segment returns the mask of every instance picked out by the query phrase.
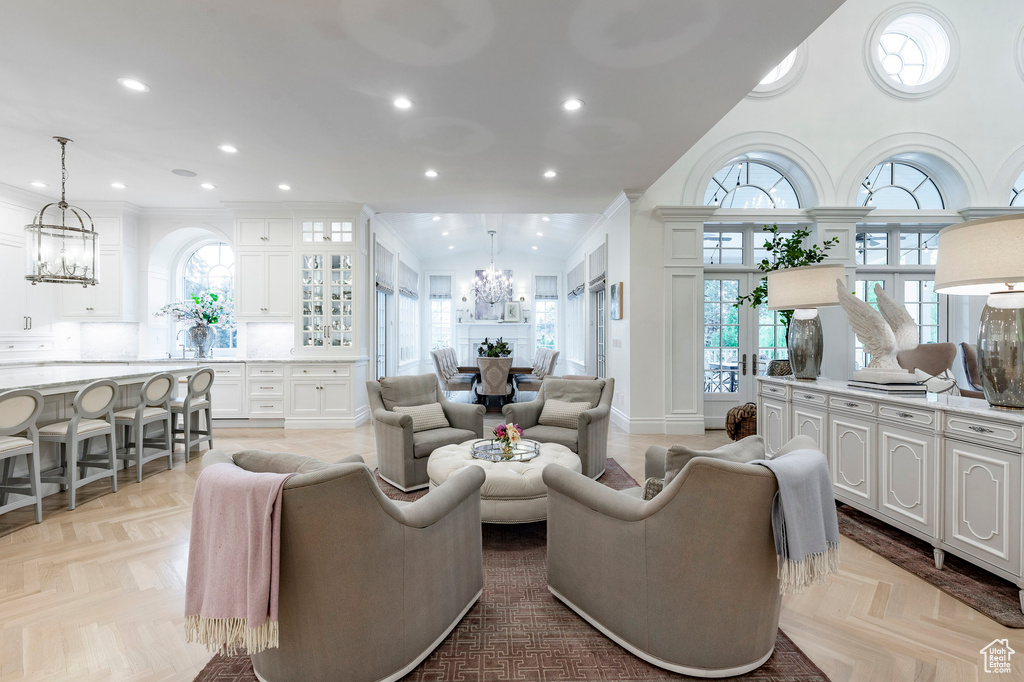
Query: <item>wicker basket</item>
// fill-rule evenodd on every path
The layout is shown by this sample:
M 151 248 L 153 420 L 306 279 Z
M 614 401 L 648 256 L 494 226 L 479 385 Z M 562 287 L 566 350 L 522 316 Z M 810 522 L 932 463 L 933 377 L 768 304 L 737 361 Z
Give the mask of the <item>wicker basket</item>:
M 727 414 L 726 419 L 726 431 L 728 436 L 733 440 L 740 440 L 748 436 L 757 434 L 757 412 L 756 403 L 750 401 L 749 403 L 731 408 Z

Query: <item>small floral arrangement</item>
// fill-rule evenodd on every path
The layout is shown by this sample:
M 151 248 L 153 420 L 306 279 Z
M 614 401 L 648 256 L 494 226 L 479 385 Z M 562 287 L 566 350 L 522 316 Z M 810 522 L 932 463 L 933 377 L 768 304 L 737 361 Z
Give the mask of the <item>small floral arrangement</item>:
M 234 328 L 235 324 L 233 313 L 233 302 L 229 299 L 213 292 L 207 292 L 199 295 L 193 295 L 187 300 L 176 301 L 164 306 L 156 312 L 155 316 L 171 315 L 175 320 L 192 320 L 198 324 L 216 325 L 226 329 Z
M 516 424 L 507 424 L 501 423 L 492 430 L 496 441 L 502 445 L 502 452 L 505 454 L 511 454 L 513 447 L 522 440 L 523 430 Z

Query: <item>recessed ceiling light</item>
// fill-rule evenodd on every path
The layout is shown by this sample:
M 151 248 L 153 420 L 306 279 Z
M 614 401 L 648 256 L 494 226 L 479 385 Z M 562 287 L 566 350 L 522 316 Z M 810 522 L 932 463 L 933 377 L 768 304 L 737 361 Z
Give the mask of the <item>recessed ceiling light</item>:
M 398 96 L 393 101 L 393 105 L 397 108 L 403 110 L 409 109 L 413 107 L 413 102 L 409 98 L 402 96 Z
M 542 221 L 547 222 L 551 221 L 550 220 L 550 217 L 548 216 L 542 216 Z
M 118 78 L 117 82 L 127 89 L 139 92 L 148 92 L 151 88 L 144 83 L 136 79 L 130 78 Z
M 196 177 L 197 173 L 193 171 L 185 169 L 174 169 L 170 172 L 179 176 L 186 177 Z
M 565 101 L 564 101 L 562 105 L 564 110 L 569 111 L 576 111 L 580 109 L 583 105 L 583 101 L 579 99 L 575 98 L 571 98 Z
M 238 153 L 238 148 L 232 145 L 228 144 L 223 144 L 218 146 L 218 149 L 224 152 L 229 153 Z
M 201 185 L 202 189 L 210 190 L 215 189 L 215 185 L 212 184 L 207 182 L 201 183 Z
M 286 184 L 278 184 L 278 189 L 282 190 L 287 191 L 292 189 L 290 185 Z
M 435 170 L 433 169 L 429 169 L 425 171 L 425 176 L 429 178 L 434 178 L 438 177 L 439 173 Z
M 539 248 L 536 246 L 531 246 L 532 250 L 536 250 Z
M 543 174 L 545 178 L 553 178 L 557 176 L 557 172 L 554 170 L 547 170 Z
M 117 189 L 125 189 L 126 185 L 120 182 L 112 182 L 110 187 Z
M 447 231 L 445 231 L 440 234 L 443 236 L 448 236 L 449 234 L 449 232 Z
M 441 219 L 442 218 L 438 215 L 434 215 L 432 219 L 434 221 L 440 221 Z
M 544 233 L 542 232 L 537 232 L 536 235 L 540 237 L 543 237 L 544 235 Z
M 455 248 L 454 245 L 449 245 L 448 248 L 450 250 L 454 249 Z
M 42 188 L 48 187 L 47 186 L 47 184 L 43 182 L 39 181 L 33 181 L 30 183 L 33 187 Z

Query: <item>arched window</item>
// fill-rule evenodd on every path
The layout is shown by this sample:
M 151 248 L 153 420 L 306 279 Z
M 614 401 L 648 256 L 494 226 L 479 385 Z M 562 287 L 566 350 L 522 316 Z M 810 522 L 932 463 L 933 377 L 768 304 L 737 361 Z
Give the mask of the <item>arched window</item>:
M 1011 190 L 1009 206 L 1020 206 L 1024 207 L 1024 172 L 1022 172 L 1014 184 Z
M 182 274 L 183 295 L 185 299 L 209 292 L 230 300 L 234 299 L 233 283 L 234 255 L 229 245 L 222 242 L 204 244 L 196 249 L 185 259 Z M 236 330 L 214 327 L 216 334 L 213 348 L 236 348 Z
M 706 205 L 716 205 L 726 208 L 746 208 L 755 209 L 778 208 L 800 208 L 800 202 L 793 186 L 783 173 L 773 167 L 761 162 L 741 161 L 727 165 L 714 174 L 706 190 L 704 200 Z
M 936 184 L 926 172 L 906 162 L 887 160 L 874 167 L 863 180 L 858 193 L 858 205 L 887 209 L 915 210 L 922 209 L 941 209 L 945 208 L 943 198 Z

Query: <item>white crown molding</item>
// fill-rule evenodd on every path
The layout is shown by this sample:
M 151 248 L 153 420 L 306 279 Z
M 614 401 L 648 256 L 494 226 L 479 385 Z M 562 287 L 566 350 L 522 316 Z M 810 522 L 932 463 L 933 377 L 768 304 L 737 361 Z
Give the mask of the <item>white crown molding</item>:
M 664 222 L 692 222 L 696 219 L 705 220 L 709 218 L 719 210 L 716 206 L 684 206 L 658 205 L 653 209 L 652 214 L 655 218 Z
M 863 219 L 869 214 L 876 210 L 876 207 L 855 207 L 839 206 L 833 207 L 821 206 L 807 209 L 806 213 L 808 217 L 815 221 L 842 222 L 857 222 Z
M 164 207 L 139 208 L 138 216 L 147 217 L 162 217 L 166 216 L 197 217 L 203 217 L 230 218 L 234 216 L 234 211 L 227 208 L 186 208 Z
M 1019 214 L 1024 213 L 1024 208 L 1020 207 L 967 207 L 956 211 L 965 221 L 999 216 Z

